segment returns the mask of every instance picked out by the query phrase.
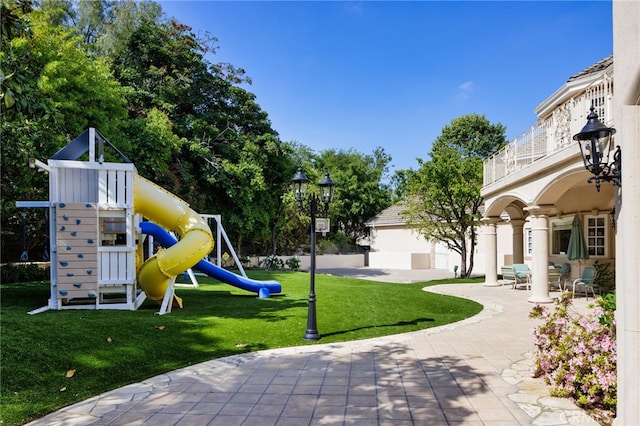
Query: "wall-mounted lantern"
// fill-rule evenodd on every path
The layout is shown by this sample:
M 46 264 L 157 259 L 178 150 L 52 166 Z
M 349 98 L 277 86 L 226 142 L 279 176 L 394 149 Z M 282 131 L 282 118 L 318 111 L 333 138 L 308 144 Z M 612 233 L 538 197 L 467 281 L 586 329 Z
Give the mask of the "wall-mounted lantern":
M 598 193 L 600 190 L 600 181 L 612 182 L 616 186 L 621 186 L 621 148 L 617 146 L 611 162 L 609 160 L 612 147 L 612 136 L 616 131 L 614 128 L 606 127 L 599 119 L 592 106 L 587 117 L 587 123 L 580 132 L 574 135 L 573 139 L 579 143 L 584 164 L 586 169 L 595 176 L 588 179 L 589 184 L 594 180 Z

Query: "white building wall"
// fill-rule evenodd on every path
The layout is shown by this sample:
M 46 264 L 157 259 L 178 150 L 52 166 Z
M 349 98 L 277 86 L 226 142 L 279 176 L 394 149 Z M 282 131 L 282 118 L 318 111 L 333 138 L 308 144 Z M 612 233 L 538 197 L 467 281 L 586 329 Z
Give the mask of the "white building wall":
M 388 252 L 402 253 L 419 252 L 426 253 L 430 252 L 431 244 L 420 235 L 407 229 L 403 226 L 372 228 L 371 248 L 371 252 L 383 251 Z
M 385 252 L 369 252 L 369 267 L 376 269 L 396 269 L 411 270 L 411 253 Z
M 640 417 L 640 336 L 640 288 L 637 283 L 640 272 L 640 263 L 637 256 L 640 251 L 640 170 L 638 166 L 640 156 L 640 1 L 613 0 L 615 74 L 616 90 L 615 117 L 618 141 L 622 148 L 622 185 L 617 202 L 618 224 L 616 239 L 618 258 L 616 266 L 617 310 L 618 400 L 616 425 L 624 425 L 637 424 Z
M 370 268 L 393 269 L 445 269 L 453 271 L 455 265 L 460 266 L 460 255 L 448 249 L 444 243 L 432 243 L 423 237 L 400 226 L 393 227 L 380 227 L 372 230 L 371 249 L 369 256 L 369 264 Z M 498 257 L 498 273 L 501 266 L 513 263 L 512 258 L 513 253 L 512 240 L 512 226 L 507 222 L 496 225 Z M 473 275 L 485 275 L 486 255 L 487 251 L 485 247 L 484 227 L 482 225 L 478 230 L 478 240 L 474 256 L 474 262 Z
M 408 270 L 423 269 L 446 269 L 453 270 L 453 265 L 459 264 L 459 255 L 449 250 L 446 245 L 433 243 L 417 233 L 410 230 L 403 225 L 372 228 L 371 233 L 371 250 L 369 254 L 369 267 L 384 269 L 404 269 Z

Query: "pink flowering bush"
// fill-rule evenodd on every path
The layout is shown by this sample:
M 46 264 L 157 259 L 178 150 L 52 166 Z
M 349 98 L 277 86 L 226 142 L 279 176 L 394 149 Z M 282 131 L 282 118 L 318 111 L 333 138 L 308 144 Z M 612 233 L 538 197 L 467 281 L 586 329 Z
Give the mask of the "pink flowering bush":
M 552 311 L 541 305 L 535 305 L 529 317 L 543 320 L 542 324 L 534 327 L 533 332 L 535 346 L 534 355 L 534 377 L 542 377 L 552 388 L 552 396 L 570 398 L 583 408 L 609 411 L 615 416 L 617 394 L 616 353 L 616 327 L 614 315 L 615 307 L 615 295 L 608 295 L 598 299 L 592 312 L 586 316 L 573 312 L 570 293 L 563 293 Z

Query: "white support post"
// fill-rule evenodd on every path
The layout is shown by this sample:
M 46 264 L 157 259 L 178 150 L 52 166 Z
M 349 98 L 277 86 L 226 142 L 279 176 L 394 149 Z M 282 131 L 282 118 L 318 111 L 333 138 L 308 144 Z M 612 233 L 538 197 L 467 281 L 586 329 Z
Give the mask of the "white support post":
M 487 252 L 485 274 L 485 281 L 484 286 L 493 287 L 502 285 L 498 282 L 497 275 L 497 237 L 496 224 L 500 221 L 500 217 L 487 217 L 482 220 L 484 224 L 485 247 Z
M 139 309 L 139 308 L 146 299 L 147 298 L 146 293 L 145 294 L 142 290 L 135 299 L 133 303 L 133 309 L 135 310 Z
M 174 295 L 174 290 L 175 278 L 172 278 L 169 283 L 166 290 L 160 310 L 155 315 L 164 315 L 170 313 L 172 308 L 172 303 Z
M 88 134 L 89 142 L 89 162 L 93 163 L 96 160 L 95 155 L 95 128 L 89 128 L 89 136 Z
M 549 252 L 548 237 L 548 217 L 550 206 L 532 206 L 526 208 L 530 214 L 532 229 L 533 260 L 532 265 L 531 294 L 528 300 L 531 303 L 550 303 L 554 300 L 549 296 L 548 273 L 548 258 Z
M 221 223 L 222 222 L 218 222 L 218 224 L 219 230 L 223 231 L 221 232 L 227 245 L 238 268 L 241 273 L 241 275 L 247 278 L 246 272 L 245 272 L 241 263 L 238 258 L 236 253 L 232 246 L 224 229 Z
M 33 315 L 41 313 L 49 310 L 50 308 L 50 306 L 43 306 L 45 307 L 38 308 L 34 310 L 28 312 L 28 315 Z
M 225 232 L 222 229 L 221 219 L 221 215 L 213 215 L 214 219 L 216 222 L 216 237 L 217 245 L 216 249 L 217 255 L 217 266 L 222 267 L 222 253 L 221 234 Z M 227 242 L 228 246 L 230 244 Z
M 190 287 L 197 288 L 199 287 L 199 283 L 192 269 L 191 268 L 186 271 L 185 271 L 188 275 L 192 284 L 191 285 L 187 284 L 176 283 L 175 286 L 184 287 Z
M 222 267 L 222 248 L 221 239 L 225 239 L 224 240 L 240 272 L 243 277 L 247 278 L 246 273 L 224 229 L 222 224 L 221 215 L 216 215 L 202 214 L 201 217 L 208 219 L 214 219 L 216 223 L 216 236 L 217 262 L 217 266 Z

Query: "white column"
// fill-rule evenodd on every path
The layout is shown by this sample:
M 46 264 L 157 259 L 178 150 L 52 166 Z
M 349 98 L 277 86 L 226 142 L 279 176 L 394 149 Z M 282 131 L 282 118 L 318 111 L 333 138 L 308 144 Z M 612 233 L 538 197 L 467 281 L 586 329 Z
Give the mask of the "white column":
M 512 229 L 513 261 L 514 264 L 520 264 L 524 263 L 524 251 L 523 226 L 525 222 L 523 219 L 512 219 L 511 222 Z
M 549 239 L 548 234 L 548 216 L 549 208 L 538 206 L 534 206 L 526 209 L 530 212 L 530 222 L 532 226 L 532 263 L 531 294 L 528 301 L 532 303 L 550 303 L 554 300 L 549 296 L 548 273 L 548 243 Z
M 497 217 L 489 217 L 484 219 L 483 217 L 485 242 L 486 261 L 485 270 L 485 281 L 484 286 L 499 286 L 497 275 L 497 237 L 496 224 L 500 219 Z
M 622 149 L 622 183 L 616 208 L 618 215 L 616 239 L 617 347 L 617 363 L 618 397 L 616 425 L 626 425 L 637 424 L 640 416 L 640 288 L 638 281 L 640 274 L 640 263 L 638 259 L 640 251 L 640 169 L 640 108 L 638 97 L 640 69 L 640 56 L 637 51 L 640 44 L 640 1 L 613 0 L 614 60 L 614 79 L 616 87 L 614 106 L 614 126 L 617 130 L 615 141 Z

